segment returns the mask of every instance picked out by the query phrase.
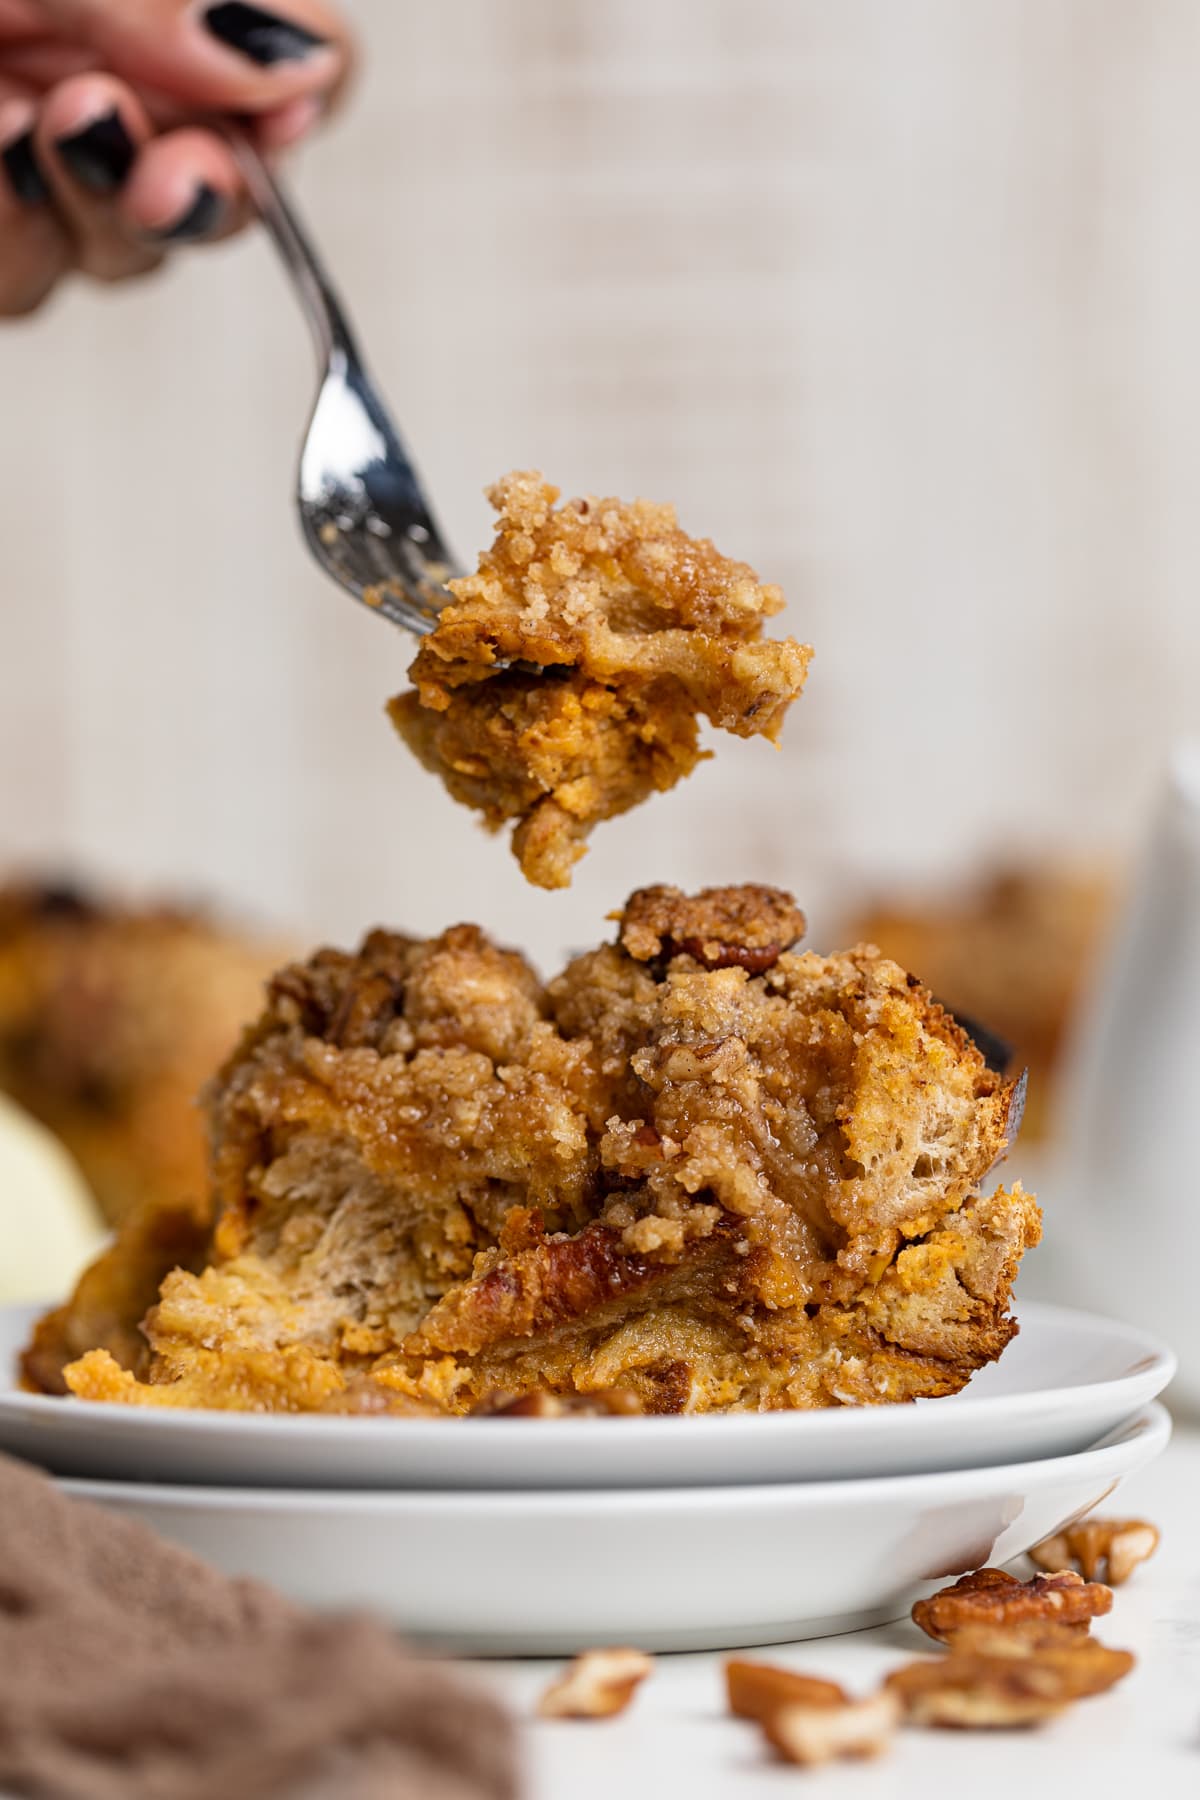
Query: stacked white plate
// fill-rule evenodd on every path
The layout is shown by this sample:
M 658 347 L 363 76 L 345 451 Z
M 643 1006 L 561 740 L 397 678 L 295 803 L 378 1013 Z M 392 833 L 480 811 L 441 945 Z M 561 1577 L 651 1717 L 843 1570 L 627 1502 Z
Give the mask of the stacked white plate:
M 0 1442 L 0 1448 L 52 1470 L 66 1491 L 142 1521 L 230 1572 L 267 1579 L 298 1599 L 325 1607 L 368 1606 L 391 1617 L 410 1637 L 475 1654 L 560 1654 L 609 1641 L 653 1650 L 712 1649 L 784 1641 L 866 1626 L 902 1616 L 916 1598 L 968 1569 L 1008 1561 L 1100 1502 L 1167 1445 L 1170 1419 L 1155 1399 L 1175 1372 L 1171 1352 L 1135 1329 L 1079 1313 L 1026 1304 L 1017 1340 L 959 1396 L 907 1406 L 713 1417 L 427 1420 L 259 1415 L 126 1408 L 27 1395 L 16 1388 L 15 1359 L 37 1309 L 0 1309 Z

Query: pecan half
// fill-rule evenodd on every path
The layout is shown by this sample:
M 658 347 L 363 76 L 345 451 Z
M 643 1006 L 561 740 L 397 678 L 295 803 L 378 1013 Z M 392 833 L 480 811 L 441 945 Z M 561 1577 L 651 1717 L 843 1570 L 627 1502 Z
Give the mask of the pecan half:
M 628 1708 L 637 1689 L 653 1668 L 653 1659 L 644 1653 L 631 1648 L 603 1648 L 584 1652 L 574 1658 L 564 1671 L 544 1692 L 538 1702 L 537 1711 L 543 1717 L 570 1718 L 599 1718 L 616 1716 Z
M 915 1604 L 911 1612 L 915 1623 L 931 1637 L 951 1644 L 962 1630 L 981 1627 L 1012 1632 L 1039 1632 L 1050 1626 L 1081 1636 L 1088 1632 L 1091 1619 L 1108 1612 L 1113 1602 L 1110 1588 L 1085 1581 L 1079 1574 L 1068 1570 L 1022 1582 L 1003 1571 L 985 1568 L 964 1577 L 954 1584 Z
M 1093 1582 L 1103 1567 L 1106 1582 L 1115 1587 L 1127 1580 L 1136 1566 L 1153 1555 L 1161 1540 L 1156 1527 L 1144 1521 L 1091 1518 L 1083 1521 L 1044 1541 L 1029 1552 L 1030 1559 L 1042 1570 L 1060 1572 L 1076 1566 L 1086 1581 Z
M 735 1658 L 726 1662 L 725 1671 L 729 1709 L 735 1716 L 761 1721 L 784 1706 L 830 1707 L 849 1704 L 849 1696 L 837 1683 L 792 1671 L 781 1667 Z
M 809 1766 L 843 1758 L 864 1758 L 878 1755 L 888 1746 L 901 1714 L 897 1697 L 884 1689 L 865 1700 L 834 1705 L 785 1705 L 770 1712 L 761 1724 L 768 1741 L 781 1757 L 791 1763 Z
M 965 1634 L 944 1658 L 914 1662 L 888 1675 L 884 1688 L 896 1697 L 911 1725 L 965 1728 L 1023 1727 L 1038 1724 L 1058 1714 L 1073 1701 L 1105 1691 L 1131 1671 L 1135 1660 L 1129 1652 L 1111 1649 L 1089 1638 L 1037 1645 L 1011 1633 L 979 1632 Z
M 956 1637 L 949 1659 L 971 1656 L 1021 1661 L 1038 1667 L 1045 1675 L 1052 1671 L 1066 1699 L 1077 1700 L 1105 1691 L 1131 1671 L 1136 1659 L 1130 1651 L 1113 1649 L 1093 1638 L 1064 1634 L 1061 1628 L 1051 1626 L 1042 1634 L 1033 1635 L 983 1629 L 965 1632 Z
M 676 888 L 659 885 L 634 892 L 620 916 L 622 946 L 635 960 L 650 962 L 687 954 L 709 970 L 739 966 L 752 975 L 764 974 L 805 933 L 805 918 L 790 896 L 779 889 L 758 885 L 711 888 L 689 897 Z

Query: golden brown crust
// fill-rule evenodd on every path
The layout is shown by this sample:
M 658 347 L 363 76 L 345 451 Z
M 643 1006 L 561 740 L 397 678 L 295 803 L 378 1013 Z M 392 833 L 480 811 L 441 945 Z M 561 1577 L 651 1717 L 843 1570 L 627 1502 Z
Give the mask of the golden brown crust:
M 68 1301 L 41 1318 L 20 1363 L 24 1384 L 35 1391 L 61 1395 L 68 1391 L 62 1372 L 66 1366 L 92 1350 L 106 1351 L 121 1369 L 145 1374 L 150 1351 L 139 1327 L 156 1300 L 164 1278 L 177 1267 L 199 1271 L 207 1257 L 212 1225 L 203 1204 L 168 1206 L 144 1199 L 120 1224 L 115 1242 L 84 1271 Z
M 263 1013 L 210 1091 L 217 1227 L 206 1267 L 169 1274 L 145 1328 L 154 1353 L 146 1386 L 95 1354 L 67 1372 L 74 1393 L 138 1402 L 340 1409 L 353 1386 L 357 1405 L 471 1412 L 491 1395 L 626 1393 L 645 1412 L 860 1404 L 953 1392 L 1010 1340 L 1009 1293 L 1023 1249 L 1038 1239 L 1038 1209 L 1019 1188 L 981 1196 L 978 1186 L 1003 1147 L 1012 1093 L 956 1024 L 895 966 L 867 949 L 827 958 L 778 948 L 801 923 L 787 895 L 752 887 L 687 898 L 662 889 L 636 896 L 622 916 L 621 941 L 581 956 L 544 987 L 523 960 L 462 925 L 426 943 L 374 932 L 355 956 L 326 950 L 275 978 Z M 728 950 L 772 951 L 771 966 L 756 974 Z
M 516 473 L 496 484 L 489 496 L 499 515 L 498 534 L 475 575 L 449 583 L 454 596 L 408 671 L 414 688 L 392 701 L 388 710 L 397 729 L 425 766 L 439 775 L 454 798 L 478 810 L 491 830 L 515 821 L 513 849 L 528 880 L 545 887 L 565 887 L 593 826 L 674 785 L 700 762 L 699 718 L 741 736 L 762 735 L 777 743 L 785 712 L 803 686 L 811 651 L 792 640 L 764 640 L 762 623 L 783 605 L 778 588 L 760 585 L 752 570 L 681 532 L 671 507 L 590 498 L 555 506 L 559 491 L 534 473 Z
M 1017 1067 L 1029 1067 L 1030 1101 L 1024 1127 L 1027 1139 L 1044 1135 L 1052 1121 L 1056 1082 L 1067 1035 L 1091 976 L 1114 909 L 1114 881 L 1101 873 L 1052 867 L 1003 869 L 949 899 L 877 904 L 851 924 L 852 936 L 874 944 L 920 977 L 943 1003 L 1008 1045 Z
M 473 1416 L 495 1418 L 518 1418 L 559 1419 L 565 1417 L 624 1417 L 641 1415 L 644 1410 L 636 1395 L 629 1389 L 614 1388 L 589 1394 L 554 1394 L 542 1389 L 535 1389 L 516 1397 L 499 1392 L 488 1396 L 473 1409 Z

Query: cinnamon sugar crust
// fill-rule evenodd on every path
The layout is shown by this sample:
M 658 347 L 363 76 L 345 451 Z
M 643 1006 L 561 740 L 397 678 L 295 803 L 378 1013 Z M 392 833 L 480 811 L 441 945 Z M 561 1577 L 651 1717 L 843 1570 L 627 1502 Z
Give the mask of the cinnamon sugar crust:
M 760 1410 L 902 1400 L 956 1391 L 1013 1336 L 1009 1291 L 1024 1249 L 1039 1239 L 1039 1210 L 1019 1186 L 981 1196 L 980 1183 L 1004 1149 L 1017 1094 L 919 984 L 869 947 L 823 958 L 787 947 L 803 922 L 788 895 L 751 886 L 687 897 L 665 887 L 636 893 L 619 918 L 617 940 L 576 958 L 549 984 L 471 925 L 424 942 L 376 931 L 355 955 L 327 950 L 275 978 L 266 1008 L 210 1090 L 216 1230 L 202 1269 L 169 1273 L 144 1326 L 147 1353 L 140 1370 L 99 1348 L 66 1369 L 66 1385 L 82 1398 L 258 1409 L 466 1412 L 530 1394 L 620 1396 L 647 1411 Z
M 812 651 L 793 640 L 764 640 L 763 623 L 784 605 L 778 587 L 760 584 L 753 570 L 681 531 L 672 507 L 589 497 L 555 506 L 560 492 L 536 472 L 511 473 L 488 492 L 499 517 L 497 536 L 474 575 L 449 583 L 453 597 L 409 669 L 413 689 L 390 702 L 389 715 L 409 746 L 457 800 L 479 811 L 490 830 L 514 823 L 513 849 L 528 880 L 547 889 L 566 886 L 594 826 L 675 785 L 708 754 L 699 747 L 699 719 L 743 737 L 762 735 L 777 744 L 786 710 L 802 689 Z

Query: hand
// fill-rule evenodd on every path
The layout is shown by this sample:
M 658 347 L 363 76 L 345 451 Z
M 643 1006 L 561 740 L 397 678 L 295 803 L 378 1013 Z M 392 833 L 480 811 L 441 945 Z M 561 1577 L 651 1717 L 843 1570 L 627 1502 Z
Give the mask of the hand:
M 248 118 L 261 148 L 278 151 L 304 136 L 341 89 L 351 58 L 347 29 L 329 0 L 269 0 L 269 7 L 237 0 L 0 0 L 0 317 L 31 312 L 73 268 L 107 282 L 151 271 L 174 244 L 226 236 L 243 224 L 249 208 L 234 156 L 218 134 L 188 121 L 215 112 Z

